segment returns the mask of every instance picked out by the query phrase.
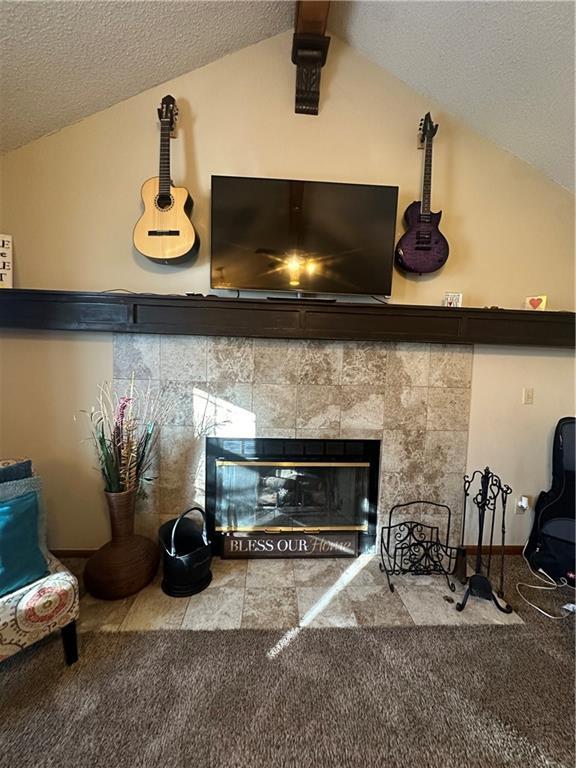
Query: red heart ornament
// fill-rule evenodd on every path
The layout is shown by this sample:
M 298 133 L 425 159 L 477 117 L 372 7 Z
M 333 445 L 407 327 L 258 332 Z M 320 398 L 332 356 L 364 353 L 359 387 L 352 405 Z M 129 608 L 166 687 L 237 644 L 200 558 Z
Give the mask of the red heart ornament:
M 540 306 L 542 302 L 542 298 L 531 298 L 529 301 L 530 306 L 534 309 L 536 309 Z

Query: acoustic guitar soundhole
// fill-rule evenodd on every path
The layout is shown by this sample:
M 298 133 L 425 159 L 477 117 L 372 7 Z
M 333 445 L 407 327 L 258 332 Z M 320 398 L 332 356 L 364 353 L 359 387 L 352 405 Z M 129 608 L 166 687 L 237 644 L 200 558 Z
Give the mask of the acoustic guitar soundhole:
M 167 210 L 171 208 L 174 204 L 174 200 L 172 196 L 168 195 L 161 194 L 156 197 L 155 202 L 156 207 L 162 210 Z

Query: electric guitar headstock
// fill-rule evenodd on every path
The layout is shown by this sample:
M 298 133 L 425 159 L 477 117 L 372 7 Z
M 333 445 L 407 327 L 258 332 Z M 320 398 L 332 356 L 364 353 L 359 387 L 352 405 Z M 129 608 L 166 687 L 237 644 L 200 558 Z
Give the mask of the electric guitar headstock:
M 429 111 L 420 121 L 419 130 L 419 139 L 421 144 L 425 144 L 426 140 L 432 139 L 436 134 L 438 130 L 438 124 L 434 124 Z
M 158 115 L 161 125 L 168 125 L 171 134 L 174 133 L 178 115 L 178 108 L 174 96 L 168 95 L 163 98 L 160 106 L 158 109 Z

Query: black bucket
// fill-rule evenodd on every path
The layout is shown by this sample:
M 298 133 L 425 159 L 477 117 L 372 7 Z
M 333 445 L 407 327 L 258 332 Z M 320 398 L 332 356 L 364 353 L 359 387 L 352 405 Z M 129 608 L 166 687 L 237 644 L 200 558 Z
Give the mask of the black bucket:
M 167 595 L 177 597 L 186 597 L 200 592 L 208 586 L 212 579 L 211 567 L 212 550 L 206 536 L 205 513 L 200 507 L 192 507 L 177 518 L 164 523 L 158 531 L 163 553 L 163 565 L 164 577 L 161 585 L 162 589 Z M 185 518 L 192 511 L 200 511 L 204 522 L 201 530 L 192 520 Z

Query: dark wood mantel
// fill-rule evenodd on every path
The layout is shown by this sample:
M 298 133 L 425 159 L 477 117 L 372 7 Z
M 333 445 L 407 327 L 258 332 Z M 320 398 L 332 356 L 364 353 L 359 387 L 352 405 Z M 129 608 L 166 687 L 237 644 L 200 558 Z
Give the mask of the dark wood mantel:
M 538 312 L 506 309 L 452 308 L 428 306 L 341 302 L 332 303 L 314 300 L 278 300 L 139 294 L 25 290 L 0 290 L 0 328 L 20 329 L 237 336 L 279 338 L 464 343 L 550 347 L 573 347 L 575 340 L 575 314 L 570 312 Z

